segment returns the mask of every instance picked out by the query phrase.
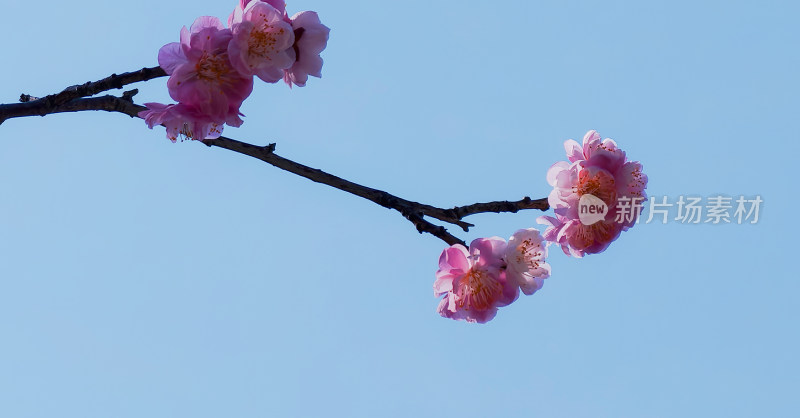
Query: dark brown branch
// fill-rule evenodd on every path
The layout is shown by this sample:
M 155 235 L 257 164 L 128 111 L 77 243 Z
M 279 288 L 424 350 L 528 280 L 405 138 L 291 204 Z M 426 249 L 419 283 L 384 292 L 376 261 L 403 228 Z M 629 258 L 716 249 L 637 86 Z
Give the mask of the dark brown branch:
M 132 102 L 132 98 L 138 91 L 135 89 L 124 93 L 122 97 L 107 95 L 96 97 L 79 99 L 68 102 L 56 107 L 52 108 L 49 113 L 59 113 L 85 111 L 89 110 L 114 112 L 127 114 L 132 117 L 136 117 L 139 111 L 147 109 L 145 107 L 139 106 Z
M 420 233 L 429 233 L 441 239 L 450 245 L 458 243 L 464 245 L 463 241 L 449 233 L 444 227 L 432 224 L 423 217 L 428 212 L 440 214 L 445 212 L 442 209 L 406 200 L 385 192 L 360 185 L 322 171 L 295 162 L 282 157 L 274 153 L 275 143 L 264 147 L 253 145 L 225 137 L 204 140 L 205 145 L 223 148 L 259 159 L 281 169 L 364 198 L 387 208 L 396 210 L 412 223 Z M 49 113 L 56 113 L 95 110 L 123 113 L 136 118 L 139 112 L 147 108 L 132 103 L 130 99 L 136 90 L 124 94 L 122 98 L 109 95 L 93 98 L 77 99 L 51 109 Z M 461 224 L 471 226 L 473 225 L 455 220 Z
M 281 169 L 319 183 L 325 184 L 368 200 L 387 208 L 396 210 L 415 225 L 418 232 L 432 234 L 450 245 L 459 244 L 466 246 L 465 242 L 449 233 L 445 228 L 427 221 L 426 216 L 459 226 L 466 232 L 472 224 L 462 221 L 464 217 L 479 213 L 491 212 L 500 213 L 531 209 L 548 210 L 547 199 L 532 200 L 528 196 L 519 201 L 500 201 L 481 203 L 444 209 L 404 199 L 383 191 L 363 186 L 317 169 L 306 166 L 275 154 L 275 144 L 264 146 L 257 146 L 225 137 L 203 140 L 206 145 L 226 149 L 256 158 Z M 25 109 L 28 113 L 18 110 L 12 111 L 10 117 L 41 115 L 56 113 L 95 110 L 123 113 L 133 117 L 146 108 L 133 103 L 132 98 L 138 91 L 131 90 L 118 97 L 110 95 L 91 98 L 76 98 L 55 106 L 43 105 L 42 99 L 15 105 L 0 105 L 0 122 L 9 116 L 3 113 L 5 107 L 14 106 L 39 104 Z
M 167 75 L 161 67 L 148 67 L 137 71 L 120 74 L 115 74 L 97 81 L 69 87 L 59 93 L 37 98 L 23 93 L 20 97 L 20 103 L 6 104 L 0 104 L 0 124 L 11 118 L 36 115 L 41 116 L 62 111 L 62 106 L 76 99 L 90 96 L 113 89 L 119 89 L 126 85 L 141 81 L 145 81 Z M 87 109 L 91 110 L 107 110 L 105 109 Z
M 274 153 L 275 143 L 264 147 L 257 146 L 225 137 L 220 137 L 215 139 L 207 139 L 203 141 L 206 145 L 219 147 L 253 157 L 268 163 L 276 167 L 316 182 L 324 184 L 369 200 L 381 206 L 399 211 L 406 219 L 412 222 L 420 233 L 429 233 L 441 239 L 450 245 L 458 243 L 464 245 L 463 241 L 447 232 L 444 227 L 435 225 L 425 220 L 422 209 L 430 206 L 408 201 L 386 192 L 357 184 L 317 169 L 300 164 L 282 157 Z
M 549 209 L 549 204 L 547 198 L 538 199 L 534 200 L 527 196 L 518 201 L 498 201 L 482 203 L 477 203 L 469 205 L 456 207 L 445 211 L 446 215 L 456 219 L 462 219 L 467 216 L 479 213 L 485 213 L 490 212 L 499 213 L 508 212 L 515 213 L 520 210 L 535 209 L 545 211 Z

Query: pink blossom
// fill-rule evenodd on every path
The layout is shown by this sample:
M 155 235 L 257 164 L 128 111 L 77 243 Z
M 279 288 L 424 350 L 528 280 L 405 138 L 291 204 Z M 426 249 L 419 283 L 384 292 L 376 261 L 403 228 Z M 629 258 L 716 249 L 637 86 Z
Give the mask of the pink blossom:
M 228 48 L 231 63 L 241 74 L 255 75 L 266 82 L 273 83 L 279 81 L 283 77 L 284 69 L 291 67 L 295 60 L 295 51 L 293 47 L 295 36 L 291 24 L 283 20 L 285 11 L 277 9 L 267 2 L 257 1 L 248 4 L 244 9 L 240 17 L 233 18 L 231 28 L 233 35 Z
M 239 3 L 232 13 L 228 16 L 228 27 L 230 28 L 234 26 L 234 24 L 241 22 L 244 12 L 248 5 L 255 2 L 259 2 L 259 0 L 240 0 Z M 268 4 L 281 12 L 284 21 L 291 24 L 291 20 L 285 10 L 286 5 L 284 0 L 260 0 L 260 1 Z
M 167 105 L 159 103 L 144 103 L 148 110 L 140 112 L 138 116 L 144 119 L 150 129 L 157 125 L 162 125 L 166 126 L 167 137 L 174 143 L 179 136 L 194 140 L 200 140 L 220 137 L 225 122 L 232 126 L 241 126 L 242 120 L 237 116 L 231 116 L 226 120 L 214 120 L 184 104 L 171 104 Z
M 508 241 L 504 259 L 507 265 L 506 274 L 509 281 L 517 283 L 524 294 L 531 295 L 542 287 L 545 279 L 550 276 L 551 268 L 545 261 L 547 254 L 547 248 L 539 231 L 534 228 L 517 230 Z
M 245 98 L 251 93 L 253 86 L 252 76 L 242 74 L 231 65 L 228 54 L 228 46 L 233 36 L 230 30 L 224 28 L 216 17 L 200 17 L 192 25 L 190 30 L 185 27 L 181 30 L 180 43 L 166 44 L 159 52 L 159 64 L 170 76 L 167 84 L 170 95 L 173 99 L 212 120 L 226 120 L 239 113 L 238 109 Z
M 443 317 L 471 322 L 485 323 L 495 316 L 498 308 L 509 304 L 518 298 L 519 288 L 516 281 L 507 281 L 504 258 L 507 243 L 501 237 L 475 239 L 468 250 L 463 245 L 457 244 L 447 248 L 441 254 L 434 287 L 434 295 L 444 297 L 438 306 L 438 312 Z
M 619 149 L 614 141 L 610 139 L 601 140 L 600 135 L 595 131 L 589 131 L 584 137 L 582 145 L 573 140 L 565 141 L 565 148 L 569 162 L 562 161 L 555 164 L 548 171 L 547 178 L 550 185 L 554 187 L 548 198 L 550 206 L 554 209 L 555 217 L 545 216 L 539 218 L 537 222 L 548 225 L 543 237 L 548 241 L 558 243 L 566 254 L 581 257 L 585 255 L 604 251 L 621 233 L 634 225 L 638 213 L 633 207 L 633 202 L 640 204 L 646 199 L 645 189 L 647 182 L 647 176 L 643 174 L 641 163 L 627 160 L 625 152 Z M 607 211 L 603 219 L 589 225 L 582 223 L 579 214 L 579 201 L 584 194 L 594 196 L 607 205 Z M 628 208 L 622 207 L 620 202 L 627 202 Z
M 284 80 L 290 87 L 294 84 L 301 87 L 305 86 L 309 75 L 320 78 L 323 64 L 320 54 L 326 47 L 329 35 L 330 29 L 321 23 L 317 13 L 309 11 L 304 11 L 293 16 L 291 20 L 296 39 L 294 46 L 296 60 L 292 66 L 285 71 Z

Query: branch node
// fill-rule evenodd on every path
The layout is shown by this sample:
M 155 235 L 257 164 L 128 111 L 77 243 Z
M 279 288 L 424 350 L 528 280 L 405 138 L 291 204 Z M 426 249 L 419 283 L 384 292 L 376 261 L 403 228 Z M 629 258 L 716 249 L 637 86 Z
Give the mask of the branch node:
M 123 92 L 121 99 L 132 103 L 133 101 L 133 96 L 134 96 L 139 93 L 138 89 L 134 89 Z
M 26 94 L 21 94 L 20 97 L 19 102 L 25 103 L 37 100 L 40 98 Z

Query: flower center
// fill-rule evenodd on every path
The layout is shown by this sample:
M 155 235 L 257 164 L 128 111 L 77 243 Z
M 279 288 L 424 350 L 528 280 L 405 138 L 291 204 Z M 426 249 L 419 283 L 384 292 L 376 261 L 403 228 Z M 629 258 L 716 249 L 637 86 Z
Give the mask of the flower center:
M 597 171 L 594 175 L 590 174 L 589 170 L 584 169 L 579 172 L 579 179 L 575 189 L 579 197 L 588 193 L 604 201 L 607 205 L 612 206 L 616 203 L 617 197 L 615 181 L 613 176 L 604 170 Z
M 259 30 L 257 29 L 252 31 L 248 40 L 248 52 L 251 57 L 263 58 L 270 61 L 273 60 L 271 56 L 280 51 L 275 50 L 278 42 L 278 38 L 284 35 L 285 31 L 283 28 L 276 31 L 271 31 L 272 27 L 271 25 L 266 25 Z
M 230 73 L 230 68 L 228 62 L 228 58 L 226 53 L 218 54 L 209 54 L 208 52 L 204 52 L 202 57 L 198 61 L 195 68 L 199 79 L 207 81 L 221 82 L 226 74 Z
M 491 308 L 502 292 L 502 287 L 500 283 L 489 275 L 487 271 L 472 268 L 467 274 L 463 283 L 457 293 L 459 297 L 457 304 L 462 308 L 468 309 L 473 308 L 477 310 L 485 310 Z
M 530 239 L 526 239 L 517 246 L 515 260 L 518 265 L 521 264 L 525 265 L 530 269 L 539 269 L 539 261 L 542 256 L 542 248 L 540 243 L 535 243 Z

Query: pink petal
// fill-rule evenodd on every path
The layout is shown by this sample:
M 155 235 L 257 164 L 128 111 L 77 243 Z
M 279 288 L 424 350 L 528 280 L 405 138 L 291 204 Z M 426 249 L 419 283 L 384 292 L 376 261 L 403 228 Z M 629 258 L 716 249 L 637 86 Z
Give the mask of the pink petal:
M 211 28 L 219 30 L 226 29 L 222 23 L 219 18 L 212 16 L 201 16 L 196 19 L 191 26 L 190 29 L 191 34 L 195 34 L 205 29 Z
M 563 171 L 569 170 L 570 164 L 564 161 L 559 161 L 551 166 L 548 170 L 546 178 L 548 183 L 552 186 L 556 186 L 556 180 L 559 174 Z
M 574 162 L 585 159 L 583 151 L 583 147 L 576 141 L 571 139 L 564 142 L 566 143 L 564 144 L 567 156 L 570 162 L 574 163 Z
M 442 253 L 439 260 L 439 266 L 440 270 L 459 270 L 465 272 L 471 268 L 471 264 L 469 260 L 469 253 L 465 247 L 459 244 L 456 244 L 445 249 Z
M 188 62 L 181 48 L 180 43 L 173 42 L 165 45 L 159 50 L 158 59 L 159 66 L 168 74 L 172 74 L 177 67 Z

